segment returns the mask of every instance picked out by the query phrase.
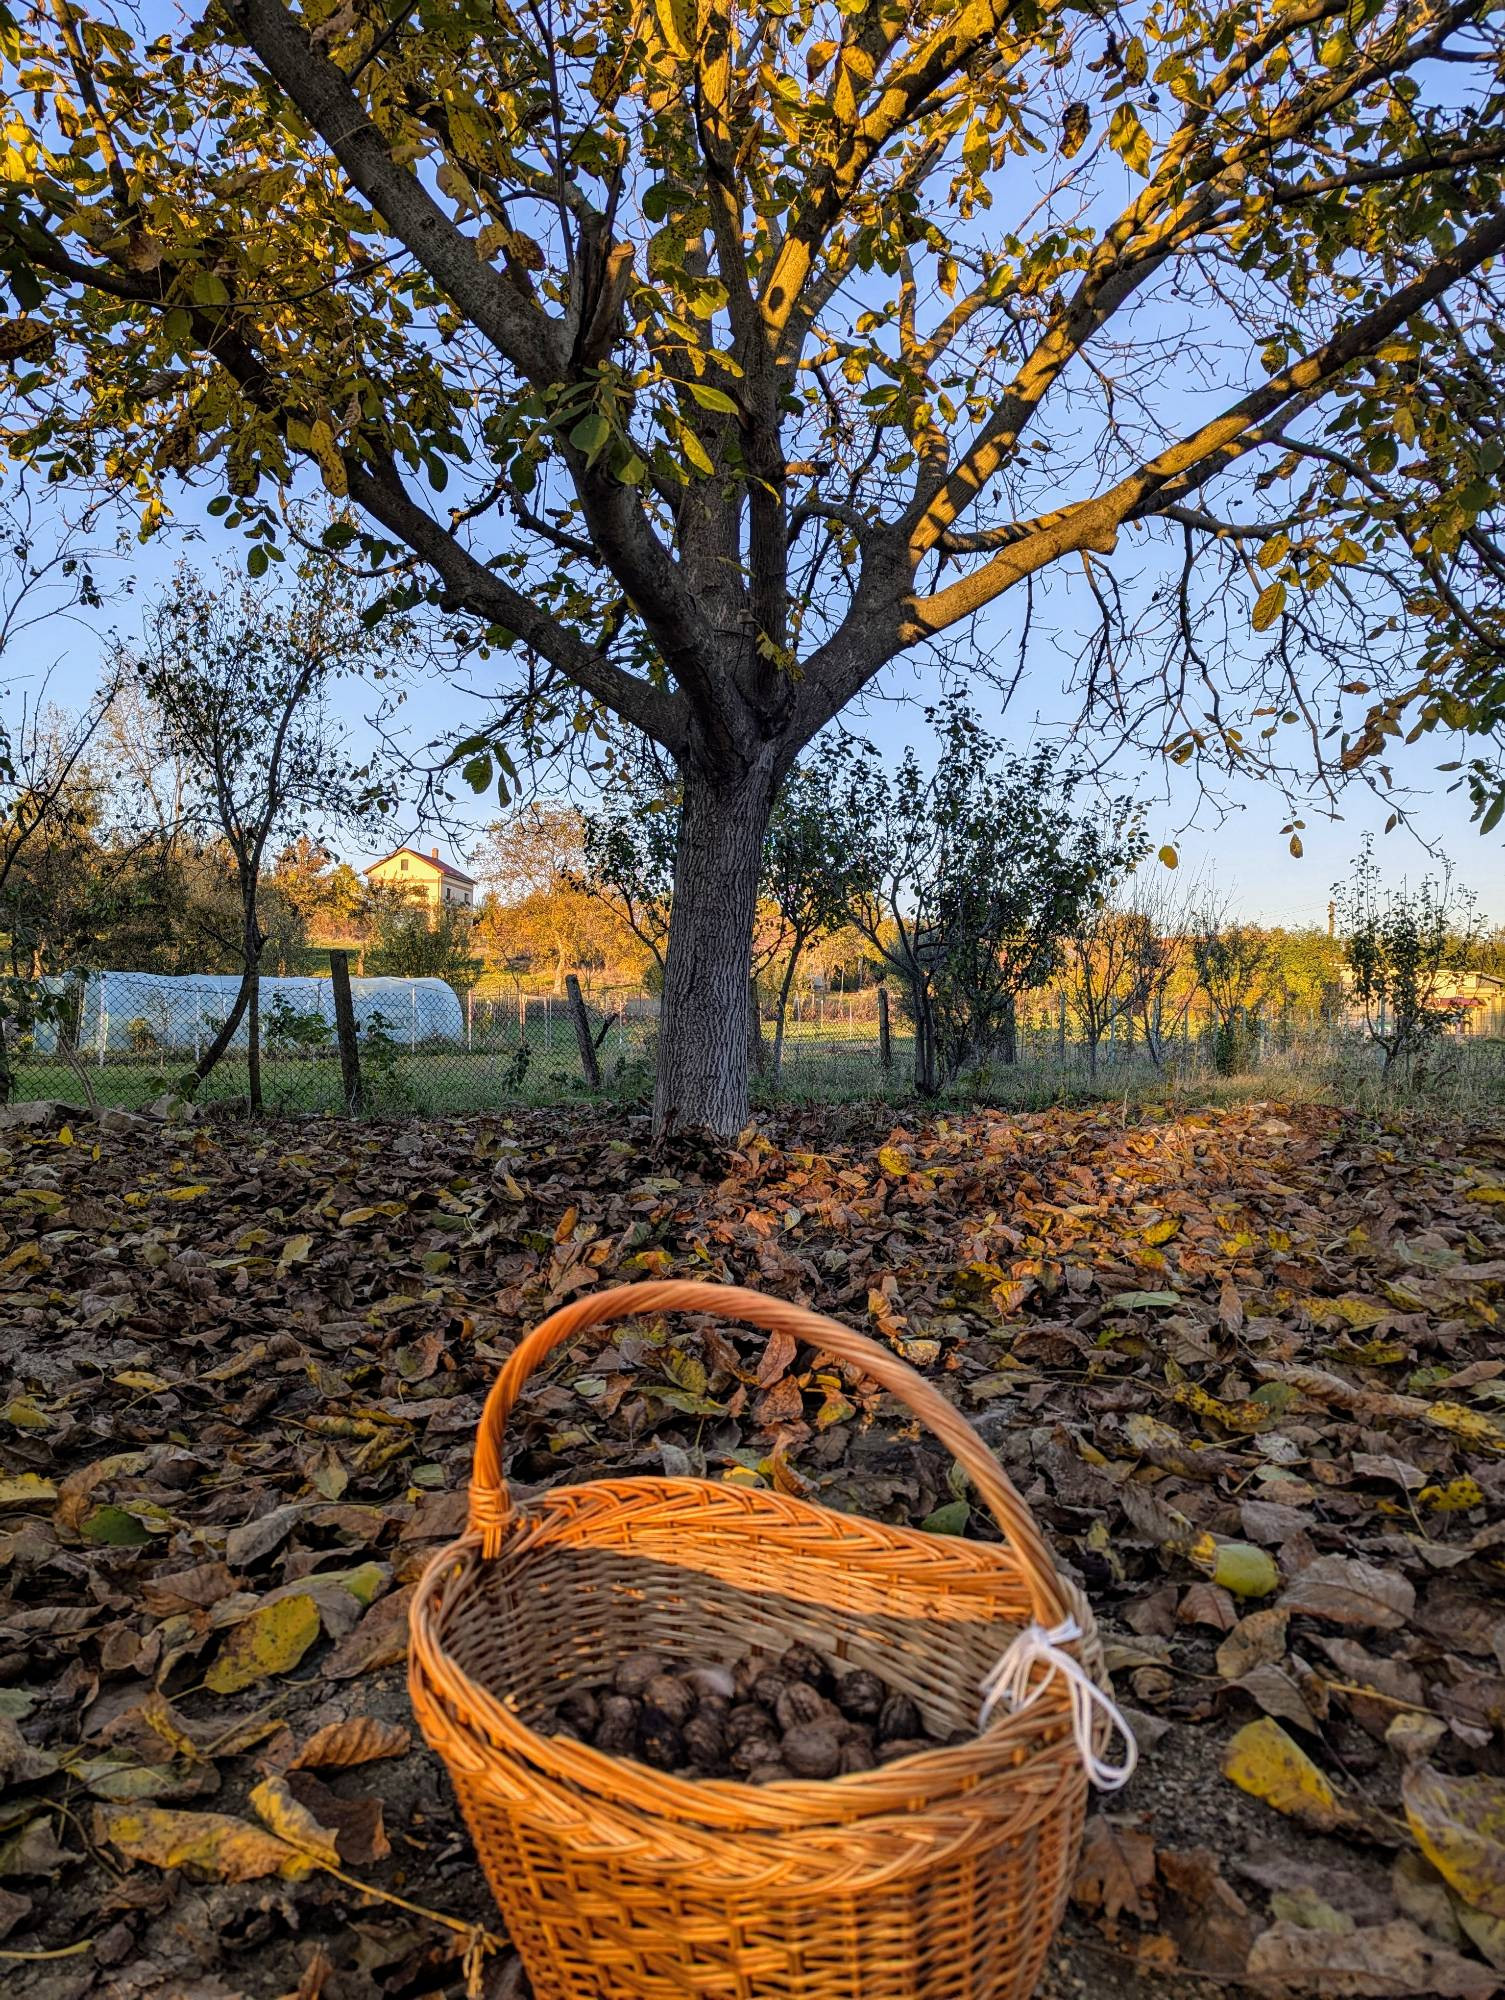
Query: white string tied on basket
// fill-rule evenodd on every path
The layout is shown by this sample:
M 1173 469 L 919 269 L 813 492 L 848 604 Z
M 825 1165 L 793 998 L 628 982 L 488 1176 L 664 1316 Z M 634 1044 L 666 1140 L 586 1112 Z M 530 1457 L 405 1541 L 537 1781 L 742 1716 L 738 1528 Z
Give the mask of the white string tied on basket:
M 1127 1783 L 1135 1770 L 1138 1753 L 1136 1741 L 1121 1711 L 1076 1657 L 1062 1649 L 1084 1635 L 1076 1620 L 1070 1617 L 1050 1630 L 1034 1622 L 1020 1631 L 982 1682 L 983 1702 L 978 1726 L 984 1728 L 1000 1699 L 1017 1712 L 1037 1701 L 1054 1674 L 1060 1674 L 1068 1685 L 1075 1741 L 1091 1783 L 1100 1790 L 1115 1791 Z M 1098 1755 L 1093 1746 L 1094 1707 L 1104 1715 L 1125 1742 L 1123 1761 L 1115 1766 Z M 1040 1663 L 1049 1670 L 1031 1684 L 1032 1671 Z

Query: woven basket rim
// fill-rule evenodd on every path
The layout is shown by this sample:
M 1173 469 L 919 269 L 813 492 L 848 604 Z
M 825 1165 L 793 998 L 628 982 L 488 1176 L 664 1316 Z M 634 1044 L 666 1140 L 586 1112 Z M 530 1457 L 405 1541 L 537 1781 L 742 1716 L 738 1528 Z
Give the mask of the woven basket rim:
M 880 1820 L 892 1814 L 896 1774 L 935 1785 L 925 1810 L 993 1778 L 1017 1770 L 1071 1732 L 1070 1694 L 1059 1677 L 1049 1680 L 1026 1710 L 997 1710 L 986 1728 L 962 1744 L 937 1746 L 872 1770 L 824 1780 L 792 1780 L 758 1787 L 730 1778 L 686 1778 L 608 1753 L 569 1737 L 533 1731 L 506 1698 L 491 1693 L 461 1668 L 442 1644 L 446 1598 L 486 1563 L 507 1561 L 507 1543 L 520 1533 L 534 1547 L 551 1514 L 567 1518 L 578 1542 L 583 1513 L 615 1514 L 623 1492 L 708 1494 L 785 1525 L 802 1520 L 836 1525 L 844 1539 L 869 1541 L 874 1557 L 898 1543 L 940 1554 L 984 1584 L 989 1571 L 1020 1574 L 1023 1566 L 1007 1543 L 981 1543 L 841 1512 L 818 1501 L 697 1478 L 643 1475 L 557 1485 L 516 1504 L 499 1556 L 485 1557 L 480 1534 L 471 1530 L 434 1554 L 416 1586 L 409 1612 L 410 1674 L 437 1694 L 445 1681 L 464 1688 L 464 1704 L 450 1691 L 440 1697 L 454 1724 L 486 1760 L 501 1751 L 581 1800 L 612 1798 L 620 1789 L 623 1762 L 656 1790 L 663 1819 L 730 1831 L 789 1832 L 789 1806 L 800 1806 L 800 1830 Z M 1085 1597 L 1061 1577 L 1083 1635 L 1074 1645 L 1097 1677 L 1102 1665 L 1095 1621 Z

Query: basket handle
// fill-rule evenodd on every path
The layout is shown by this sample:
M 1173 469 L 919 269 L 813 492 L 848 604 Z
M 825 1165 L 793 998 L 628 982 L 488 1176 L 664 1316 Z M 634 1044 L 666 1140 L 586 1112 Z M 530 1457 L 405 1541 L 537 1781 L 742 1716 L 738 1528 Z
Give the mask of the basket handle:
M 700 1312 L 790 1335 L 860 1369 L 903 1402 L 931 1430 L 963 1468 L 1021 1564 L 1036 1621 L 1050 1627 L 1061 1621 L 1068 1609 L 1053 1560 L 1023 1500 L 972 1426 L 912 1366 L 864 1335 L 808 1308 L 745 1288 L 686 1279 L 638 1282 L 581 1295 L 534 1327 L 506 1360 L 489 1394 L 480 1420 L 469 1497 L 469 1528 L 480 1537 L 485 1558 L 498 1555 L 512 1504 L 503 1472 L 503 1442 L 509 1418 L 530 1378 L 555 1348 L 589 1329 L 614 1321 L 676 1311 Z

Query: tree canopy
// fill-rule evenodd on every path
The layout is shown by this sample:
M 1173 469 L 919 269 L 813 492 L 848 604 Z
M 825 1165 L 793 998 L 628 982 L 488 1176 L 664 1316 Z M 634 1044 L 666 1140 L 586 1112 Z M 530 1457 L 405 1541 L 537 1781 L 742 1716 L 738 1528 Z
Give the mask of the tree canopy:
M 1500 14 L 1485 0 L 1144 0 L 1109 13 L 1073 0 L 785 0 L 752 9 L 717 0 L 565 0 L 547 12 L 497 3 L 235 0 L 203 8 L 184 33 L 133 35 L 113 11 L 53 0 L 8 31 L 0 255 L 20 312 L 7 323 L 10 449 L 55 474 L 132 481 L 150 526 L 183 480 L 206 484 L 258 570 L 282 550 L 282 498 L 309 468 L 354 512 L 331 535 L 454 611 L 474 644 L 513 651 L 495 728 L 469 747 L 470 770 L 610 709 L 675 757 L 687 783 L 665 1015 L 691 1022 L 689 982 L 717 960 L 720 1014 L 745 987 L 760 827 L 797 752 L 897 655 L 1068 566 L 1086 574 L 1102 629 L 1082 636 L 1081 696 L 1115 727 L 1178 757 L 1244 765 L 1374 758 L 1400 729 L 1499 717 L 1498 318 L 1491 261 L 1505 245 Z M 719 1064 L 698 1048 L 660 1080 L 660 1113 L 735 1124 L 742 1085 L 731 1030 Z M 1156 574 L 1143 576 L 1143 537 L 1165 545 Z

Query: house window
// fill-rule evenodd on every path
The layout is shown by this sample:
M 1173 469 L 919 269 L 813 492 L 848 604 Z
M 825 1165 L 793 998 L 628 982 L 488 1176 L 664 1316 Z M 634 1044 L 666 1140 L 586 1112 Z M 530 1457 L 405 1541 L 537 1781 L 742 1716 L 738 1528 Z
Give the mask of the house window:
M 406 857 L 400 859 L 399 864 L 399 872 L 405 874 L 409 872 L 409 863 Z

